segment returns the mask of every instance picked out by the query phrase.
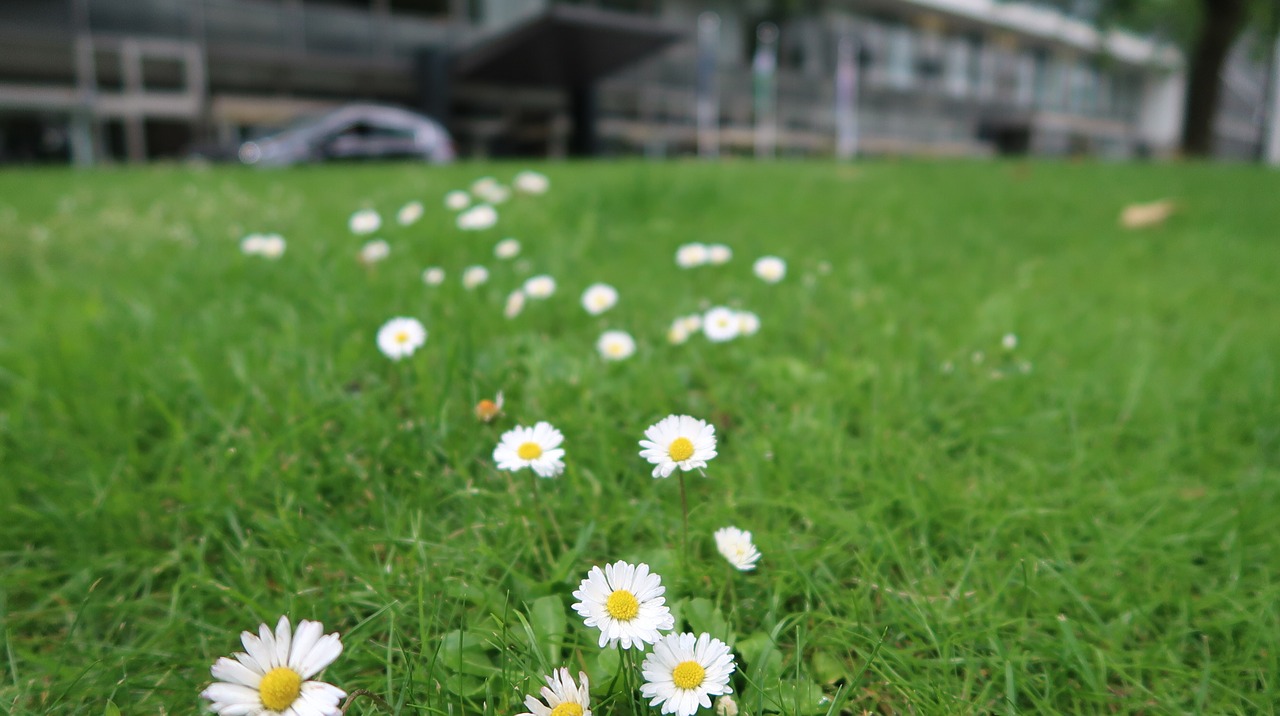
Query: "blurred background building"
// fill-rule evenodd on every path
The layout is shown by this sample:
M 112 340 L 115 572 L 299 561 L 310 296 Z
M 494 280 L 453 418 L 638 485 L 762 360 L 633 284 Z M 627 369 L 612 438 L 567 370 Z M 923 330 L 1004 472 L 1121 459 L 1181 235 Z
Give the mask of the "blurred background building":
M 655 157 L 697 152 L 699 72 L 714 74 L 714 139 L 720 153 L 749 153 L 758 139 L 759 89 L 752 76 L 761 22 L 778 18 L 772 138 L 780 155 L 832 154 L 840 134 L 836 80 L 842 39 L 849 38 L 855 65 L 857 149 L 863 154 L 914 153 L 957 155 L 1085 153 L 1124 157 L 1169 154 L 1177 144 L 1183 98 L 1183 60 L 1174 48 L 1123 32 L 1103 32 L 1083 21 L 1032 3 L 985 0 L 821 0 L 779 17 L 776 1 L 698 2 L 691 0 L 601 0 L 566 3 L 547 0 L 3 0 L 0 14 L 0 160 L 96 162 L 220 154 L 254 134 L 350 101 L 378 101 L 416 109 L 445 122 L 461 154 L 475 156 L 644 153 Z M 1251 157 L 1262 140 L 1265 72 L 1242 46 L 1230 66 L 1217 127 L 1219 153 Z M 699 52 L 698 17 L 709 10 L 718 16 L 716 44 Z

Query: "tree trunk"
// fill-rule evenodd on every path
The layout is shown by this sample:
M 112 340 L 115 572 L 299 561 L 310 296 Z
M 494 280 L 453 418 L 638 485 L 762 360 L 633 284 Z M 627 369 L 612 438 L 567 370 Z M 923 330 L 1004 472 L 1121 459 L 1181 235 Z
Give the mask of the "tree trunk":
M 1184 115 L 1182 150 L 1185 155 L 1196 157 L 1209 155 L 1213 147 L 1213 126 L 1219 103 L 1221 84 L 1220 76 L 1228 52 L 1244 25 L 1246 0 L 1201 0 L 1202 19 L 1191 57 Z

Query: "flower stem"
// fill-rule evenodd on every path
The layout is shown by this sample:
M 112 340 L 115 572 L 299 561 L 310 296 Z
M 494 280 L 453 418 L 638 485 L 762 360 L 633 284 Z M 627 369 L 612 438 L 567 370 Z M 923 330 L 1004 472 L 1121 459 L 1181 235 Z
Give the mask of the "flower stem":
M 688 538 L 689 533 L 688 514 L 689 515 L 684 476 L 684 472 L 680 470 L 679 477 L 680 494 L 683 517 L 682 554 L 683 569 L 687 579 L 689 575 L 689 561 Z

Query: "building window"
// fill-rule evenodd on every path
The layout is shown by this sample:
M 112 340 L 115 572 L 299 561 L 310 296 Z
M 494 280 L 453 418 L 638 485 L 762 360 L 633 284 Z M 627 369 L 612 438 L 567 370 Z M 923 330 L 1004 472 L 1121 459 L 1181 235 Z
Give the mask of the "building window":
M 894 26 L 888 31 L 886 80 L 888 85 L 901 89 L 907 89 L 913 86 L 915 79 L 914 52 L 914 38 L 912 32 L 904 26 Z
M 947 94 L 956 97 L 962 97 L 968 94 L 970 86 L 970 46 L 965 38 L 952 38 L 947 41 L 945 53 L 945 66 L 944 87 Z

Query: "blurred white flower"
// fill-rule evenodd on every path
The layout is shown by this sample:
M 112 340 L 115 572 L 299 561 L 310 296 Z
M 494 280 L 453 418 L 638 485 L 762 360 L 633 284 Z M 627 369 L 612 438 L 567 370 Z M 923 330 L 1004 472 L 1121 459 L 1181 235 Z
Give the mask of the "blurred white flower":
M 525 292 L 521 289 L 517 289 L 508 295 L 504 309 L 504 316 L 508 319 L 512 319 L 518 316 L 523 310 L 526 300 Z
M 495 209 L 487 204 L 479 204 L 460 213 L 456 220 L 456 224 L 459 229 L 469 231 L 483 230 L 491 228 L 497 223 L 498 215 Z
M 379 262 L 387 258 L 390 252 L 390 246 L 385 240 L 377 239 L 368 242 L 363 246 L 360 252 L 359 257 L 362 263 L 369 265 Z
M 709 251 L 704 244 L 694 242 L 683 245 L 677 248 L 676 257 L 676 262 L 679 267 L 684 268 L 691 268 L 705 264 L 709 258 Z
M 494 254 L 499 259 L 505 260 L 513 258 L 518 255 L 521 249 L 520 242 L 514 238 L 506 238 L 495 244 Z
M 513 184 L 516 191 L 524 194 L 535 195 L 540 195 L 546 193 L 549 188 L 549 179 L 544 175 L 538 172 L 527 170 L 518 173 L 513 180 Z
M 707 339 L 713 342 L 725 342 L 737 337 L 741 331 L 741 327 L 737 312 L 725 307 L 715 307 L 706 312 L 702 321 L 702 330 Z
M 611 286 L 603 283 L 596 283 L 588 287 L 584 292 L 581 298 L 582 307 L 591 315 L 599 315 L 613 307 L 618 302 L 618 291 Z
M 616 330 L 610 330 L 602 334 L 597 342 L 596 347 L 601 356 L 607 360 L 623 360 L 632 356 L 636 349 L 636 343 L 630 334 L 624 331 Z
M 715 703 L 715 712 L 716 716 L 738 716 L 739 710 L 737 705 L 733 698 L 727 694 L 718 698 Z
M 255 233 L 245 236 L 240 243 L 240 249 L 244 255 L 257 255 L 261 254 L 265 235 Z
M 265 258 L 274 260 L 279 258 L 285 253 L 286 245 L 285 239 L 280 234 L 269 234 L 262 237 L 259 253 Z
M 717 530 L 714 535 L 718 551 L 737 569 L 743 571 L 755 570 L 756 562 L 762 557 L 752 542 L 751 533 L 731 526 Z
M 983 363 L 985 359 L 985 354 L 981 351 L 974 351 L 971 355 L 971 360 L 973 364 L 978 365 Z
M 525 282 L 523 288 L 528 297 L 534 299 L 545 299 L 554 294 L 556 288 L 556 284 L 553 278 L 547 275 L 539 275 L 530 278 Z
M 408 226 L 418 221 L 422 216 L 424 212 L 424 208 L 422 203 L 418 201 L 411 201 L 403 206 L 399 211 L 397 215 L 397 222 L 402 226 Z
M 1003 348 L 1008 351 L 1014 350 L 1018 344 L 1018 339 L 1016 335 L 1012 333 L 1008 333 L 1003 336 L 1001 343 Z
M 1018 368 L 1021 373 L 1025 375 L 1031 373 L 1033 369 L 1033 364 L 1029 361 L 1023 361 L 1018 364 Z
M 702 316 L 699 314 L 690 314 L 679 319 L 683 324 L 685 331 L 691 334 L 700 331 L 702 327 Z
M 362 209 L 352 214 L 349 220 L 349 228 L 352 233 L 359 235 L 364 235 L 372 233 L 378 230 L 381 226 L 381 219 L 379 214 L 373 209 Z
M 744 310 L 737 313 L 739 328 L 741 335 L 748 336 L 754 335 L 759 331 L 761 324 L 758 315 L 753 312 Z
M 682 344 L 686 342 L 690 336 L 690 332 L 687 328 L 684 318 L 677 318 L 672 323 L 667 333 L 667 338 L 670 343 L 676 345 Z
M 444 200 L 444 204 L 447 209 L 454 211 L 460 211 L 467 208 L 471 203 L 471 197 L 466 191 L 458 190 L 454 190 L 445 194 Z
M 753 269 L 754 273 L 761 279 L 768 283 L 778 283 L 785 277 L 786 271 L 786 264 L 784 260 L 775 256 L 767 256 L 759 258 L 754 264 Z
M 478 265 L 466 267 L 463 273 L 462 278 L 462 283 L 465 289 L 472 290 L 487 282 L 489 278 L 489 272 L 486 267 Z
M 432 286 L 437 286 L 442 284 L 446 277 L 444 269 L 440 267 L 429 267 L 423 271 L 422 279 L 425 284 Z
M 376 341 L 381 352 L 389 358 L 396 361 L 411 355 L 424 344 L 427 337 L 427 332 L 421 322 L 414 318 L 398 317 L 390 320 L 382 326 L 378 332 Z
M 485 202 L 492 204 L 500 204 L 506 201 L 510 196 L 510 190 L 491 177 L 483 177 L 472 184 L 471 193 L 477 198 Z
M 493 177 L 489 176 L 485 176 L 475 180 L 471 185 L 470 190 L 472 195 L 482 198 L 496 187 L 500 187 L 500 183 Z
M 732 250 L 727 245 L 721 244 L 714 244 L 707 247 L 707 258 L 709 262 L 714 265 L 721 265 L 726 263 L 732 259 Z

